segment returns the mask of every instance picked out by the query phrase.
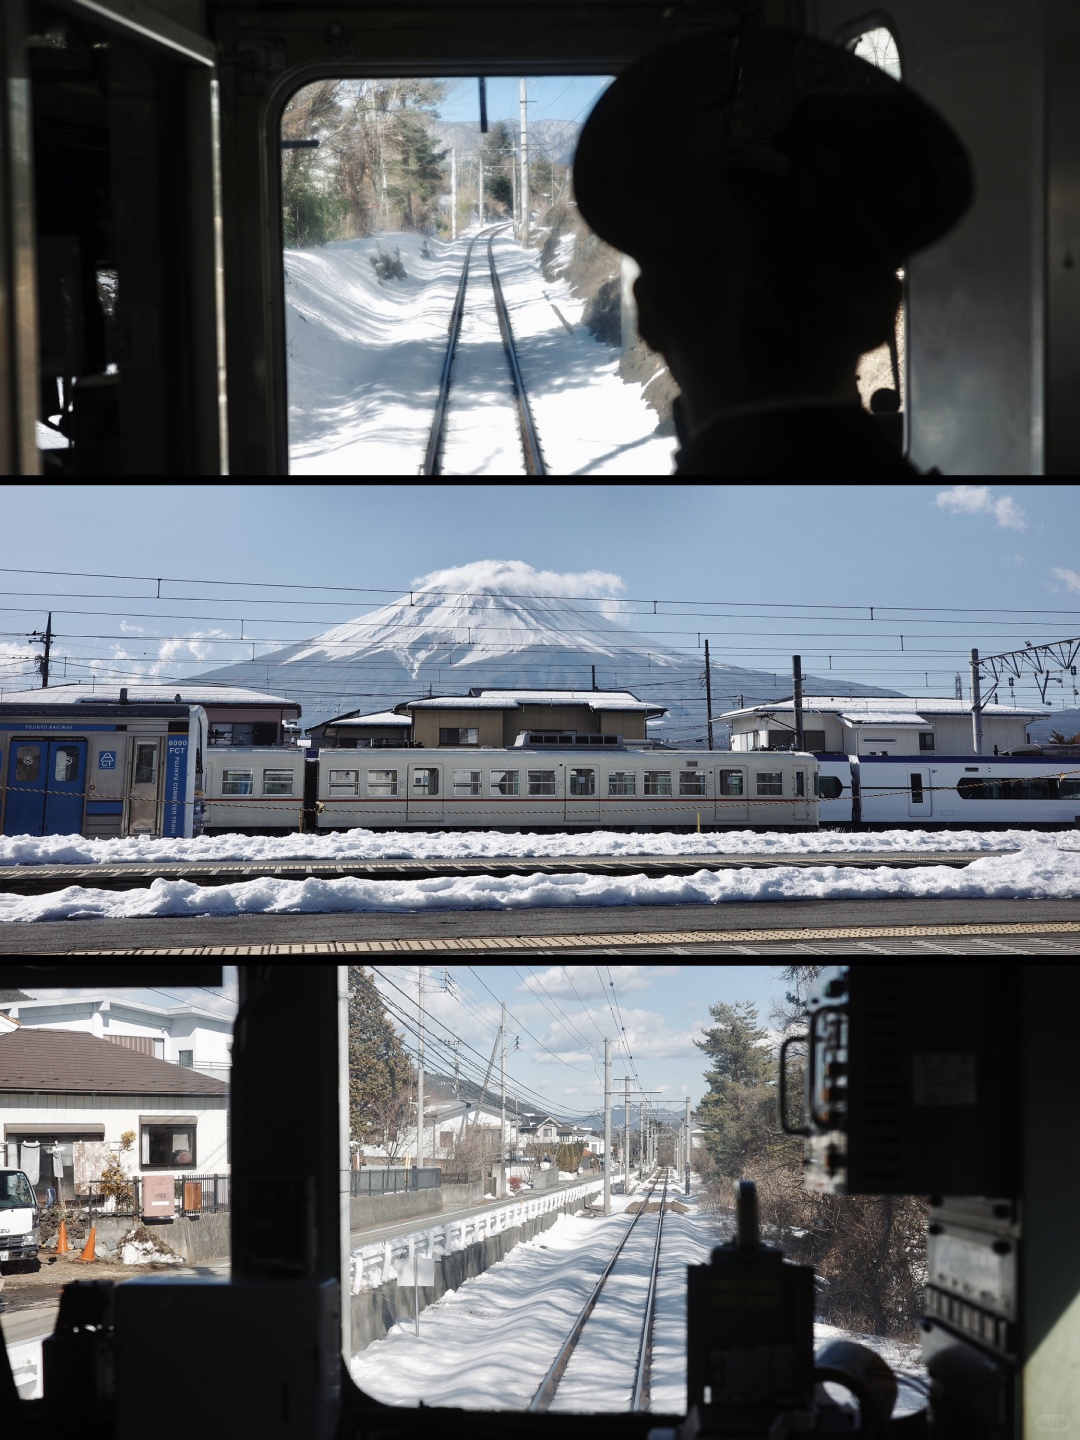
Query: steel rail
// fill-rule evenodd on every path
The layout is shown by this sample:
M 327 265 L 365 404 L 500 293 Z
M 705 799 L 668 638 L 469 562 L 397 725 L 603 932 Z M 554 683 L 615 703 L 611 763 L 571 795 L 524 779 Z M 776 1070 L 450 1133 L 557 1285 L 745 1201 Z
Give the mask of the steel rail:
M 526 472 L 529 476 L 540 476 L 546 473 L 539 439 L 529 404 L 516 353 L 509 314 L 496 268 L 493 252 L 494 230 L 488 240 L 488 261 L 501 334 L 511 373 L 518 413 Z
M 658 1215 L 657 1231 L 644 1320 L 630 1408 L 632 1412 L 647 1411 L 649 1404 L 648 1382 L 651 1356 L 651 1338 L 655 1308 L 660 1250 L 668 1182 L 668 1177 L 665 1171 L 663 1190 Z
M 443 363 L 433 420 L 421 473 L 425 475 L 439 475 L 441 471 L 441 453 L 451 372 L 461 326 L 472 252 L 478 236 L 474 236 L 469 243 L 448 327 L 448 341 Z
M 551 1365 L 539 1385 L 527 1408 L 527 1413 L 540 1413 L 548 1410 L 556 1391 L 586 1323 L 593 1311 L 603 1288 L 623 1249 L 640 1218 L 645 1214 L 647 1205 L 659 1183 L 658 1178 L 653 1182 L 631 1224 L 610 1257 Z M 658 1256 L 658 1249 L 654 1257 L 654 1267 Z

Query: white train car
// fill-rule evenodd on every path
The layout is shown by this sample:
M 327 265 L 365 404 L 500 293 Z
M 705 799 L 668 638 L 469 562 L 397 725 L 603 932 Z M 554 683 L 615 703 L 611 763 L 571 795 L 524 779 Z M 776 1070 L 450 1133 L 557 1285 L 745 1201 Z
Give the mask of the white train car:
M 1062 828 L 1080 825 L 1080 755 L 1043 753 L 993 756 L 926 756 L 922 755 L 857 757 L 819 754 L 820 824 L 825 827 L 886 829 L 915 827 L 971 829 L 1030 827 Z
M 753 828 L 772 830 L 806 830 L 818 828 L 817 763 L 812 755 L 795 753 L 682 752 L 663 749 L 606 746 L 601 749 L 495 748 L 467 752 L 436 749 L 322 750 L 318 758 L 317 828 L 321 831 L 352 829 L 514 829 L 559 831 L 597 829 L 638 831 Z
M 88 696 L 74 703 L 0 703 L 0 833 L 10 836 L 81 835 L 92 838 L 131 836 L 182 838 L 200 834 L 202 812 L 202 757 L 206 754 L 207 714 L 199 704 L 129 704 L 123 688 L 119 703 L 102 702 Z
M 204 806 L 203 831 L 210 834 L 252 831 L 269 834 L 285 834 L 303 829 L 304 782 L 306 749 L 286 747 L 239 747 L 213 746 L 207 751 L 204 768 Z

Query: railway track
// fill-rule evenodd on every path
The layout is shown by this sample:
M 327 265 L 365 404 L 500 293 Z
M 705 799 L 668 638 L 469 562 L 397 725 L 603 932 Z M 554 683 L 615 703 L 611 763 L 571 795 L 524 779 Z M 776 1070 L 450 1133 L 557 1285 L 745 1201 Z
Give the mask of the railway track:
M 584 1335 L 582 1379 L 591 1392 L 595 1393 L 596 1378 L 593 1367 L 616 1349 L 622 1359 L 623 1340 L 621 1328 L 615 1331 L 615 1344 L 605 1347 L 600 1328 L 605 1312 L 593 1318 L 602 1295 L 662 1179 L 663 1187 L 652 1246 L 648 1289 L 633 1367 L 625 1366 L 625 1390 L 630 1411 L 640 1412 L 649 1409 L 649 1376 L 651 1360 L 651 1344 L 668 1177 L 666 1171 L 651 1186 L 627 1230 L 613 1252 L 528 1406 L 529 1413 L 539 1413 L 550 1409 L 572 1359 Z M 622 1277 L 618 1276 L 608 1295 L 636 1311 L 640 1302 L 637 1290 L 631 1283 L 629 1291 L 622 1297 L 611 1296 Z M 566 1394 L 569 1409 L 584 1409 L 580 1400 Z M 594 1331 L 597 1336 L 597 1355 L 588 1353 Z M 647 1254 L 649 1238 L 646 1234 L 644 1247 L 639 1246 L 632 1252 L 640 1256 L 643 1248 Z
M 422 470 L 423 475 L 443 475 L 454 410 L 451 396 L 455 361 L 459 359 L 463 330 L 467 323 L 467 295 L 473 287 L 484 297 L 469 310 L 468 320 L 475 320 L 474 333 L 469 337 L 471 344 L 486 343 L 493 327 L 489 318 L 483 314 L 489 300 L 479 276 L 471 276 L 474 247 L 483 236 L 477 235 L 470 240 L 450 319 L 449 333 L 431 431 Z M 518 361 L 510 318 L 497 269 L 493 249 L 495 236 L 507 226 L 493 227 L 486 237 L 490 299 L 502 347 L 509 369 L 516 425 L 520 438 L 524 473 L 531 476 L 543 475 L 546 468 Z

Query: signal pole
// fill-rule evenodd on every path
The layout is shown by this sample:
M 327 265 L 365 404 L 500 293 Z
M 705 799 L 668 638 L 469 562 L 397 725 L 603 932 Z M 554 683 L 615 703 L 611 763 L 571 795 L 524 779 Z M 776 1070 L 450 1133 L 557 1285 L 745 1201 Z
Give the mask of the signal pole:
M 605 1038 L 604 1083 L 604 1168 L 603 1211 L 604 1215 L 610 1215 L 611 1211 L 610 1179 L 611 1173 L 611 1079 L 610 1040 Z M 522 81 L 523 90 L 524 94 L 524 81 Z
M 520 81 L 520 152 L 521 176 L 519 189 L 521 200 L 521 242 L 527 245 L 529 241 L 530 209 L 529 200 L 528 149 L 527 124 L 527 80 L 523 76 Z
M 712 710 L 711 679 L 709 642 L 706 637 L 705 644 L 705 682 L 707 706 L 708 746 L 709 752 L 714 749 L 713 717 Z
M 51 618 L 51 613 L 49 611 L 46 632 L 34 631 L 29 638 L 32 643 L 43 642 L 44 648 L 43 655 L 37 658 L 36 663 L 42 678 L 41 688 L 48 688 L 51 645 L 52 641 Z

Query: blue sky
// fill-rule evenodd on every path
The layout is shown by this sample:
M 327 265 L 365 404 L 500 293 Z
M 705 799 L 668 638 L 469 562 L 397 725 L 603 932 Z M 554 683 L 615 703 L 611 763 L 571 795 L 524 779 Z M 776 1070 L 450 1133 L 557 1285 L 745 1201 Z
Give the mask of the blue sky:
M 453 1074 L 452 1037 L 457 1037 L 460 1074 L 480 1084 L 497 1037 L 501 1001 L 507 1004 L 507 1090 L 519 1092 L 525 1104 L 549 1109 L 562 1120 L 602 1109 L 604 1037 L 612 1040 L 612 1075 L 621 1096 L 624 1075 L 637 1080 L 632 1088 L 655 1092 L 650 1099 L 662 1109 L 680 1109 L 688 1093 L 696 1106 L 704 1090 L 704 1058 L 692 1043 L 711 1022 L 709 1005 L 749 1000 L 758 1008 L 760 1024 L 769 1027 L 769 1012 L 785 990 L 778 966 L 476 966 L 425 966 L 426 1057 L 428 1068 Z M 418 967 L 412 964 L 372 967 L 392 1020 L 411 1054 L 416 1054 Z M 235 967 L 229 966 L 220 992 L 185 986 L 116 992 L 167 1009 L 186 1002 L 220 1013 L 232 1012 L 238 993 Z M 499 1092 L 499 1058 L 497 1054 L 489 1090 Z M 101 992 L 95 989 L 48 992 L 60 997 Z
M 515 560 L 565 576 L 602 571 L 627 623 L 667 645 L 693 651 L 708 634 L 714 661 L 782 671 L 799 652 L 806 672 L 836 675 L 917 695 L 949 694 L 973 644 L 985 653 L 1080 633 L 1080 492 L 1072 486 L 721 486 L 331 485 L 215 486 L 48 487 L 37 521 L 10 537 L 0 575 L 0 684 L 7 690 L 35 685 L 27 634 L 55 612 L 54 680 L 89 676 L 177 678 L 252 655 L 297 641 L 391 601 L 427 573 L 484 560 Z M 27 502 L 23 486 L 3 486 L 4 514 L 15 515 Z M 1072 676 L 1048 694 L 1053 705 L 1075 704 Z M 50 576 L 33 571 L 80 571 L 146 580 Z M 1028 683 L 1016 692 L 1022 703 L 1037 698 Z M 580 581 L 568 580 L 564 593 L 581 594 Z
M 607 76 L 528 76 L 529 119 L 584 121 L 599 95 L 610 82 Z M 479 122 L 479 91 L 477 78 L 445 80 L 448 89 L 446 99 L 439 107 L 439 117 L 446 121 Z M 488 122 L 500 119 L 519 122 L 520 77 L 487 77 Z

